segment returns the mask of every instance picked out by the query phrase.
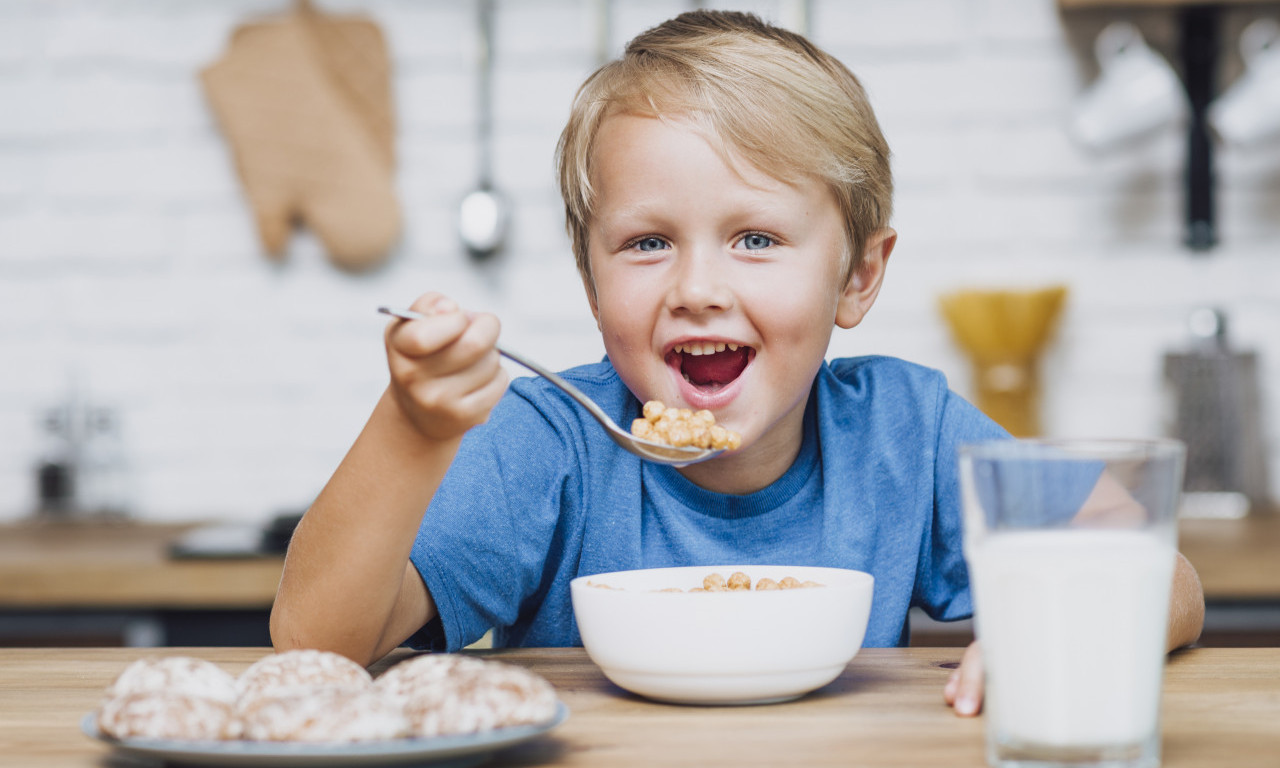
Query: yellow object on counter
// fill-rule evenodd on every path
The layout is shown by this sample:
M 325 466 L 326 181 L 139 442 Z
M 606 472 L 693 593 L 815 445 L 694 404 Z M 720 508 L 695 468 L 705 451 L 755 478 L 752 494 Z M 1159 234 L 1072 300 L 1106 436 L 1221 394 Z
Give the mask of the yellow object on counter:
M 1055 286 L 1031 291 L 993 290 L 965 290 L 940 297 L 940 306 L 956 341 L 972 361 L 977 407 L 1014 435 L 1021 438 L 1041 434 L 1038 360 L 1051 337 L 1067 295 L 1067 287 Z

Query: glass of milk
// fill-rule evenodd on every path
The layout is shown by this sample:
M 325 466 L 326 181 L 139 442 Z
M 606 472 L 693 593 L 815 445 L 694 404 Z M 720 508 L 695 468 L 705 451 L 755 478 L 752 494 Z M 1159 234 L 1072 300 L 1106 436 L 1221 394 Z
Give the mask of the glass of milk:
M 975 601 L 975 632 L 982 645 L 986 679 L 985 711 L 988 761 L 992 766 L 1158 766 L 1160 761 L 1160 706 L 1169 604 L 1176 554 L 1176 514 L 1185 450 L 1178 441 L 1009 440 L 965 446 L 960 451 L 960 473 L 964 504 L 964 545 Z

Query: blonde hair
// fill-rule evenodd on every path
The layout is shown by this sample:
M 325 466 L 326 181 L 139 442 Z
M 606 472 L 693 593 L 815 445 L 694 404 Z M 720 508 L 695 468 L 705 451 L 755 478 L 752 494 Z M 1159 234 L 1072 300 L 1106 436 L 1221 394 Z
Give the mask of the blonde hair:
M 626 47 L 623 57 L 600 68 L 580 86 L 556 150 L 560 189 L 566 207 L 566 226 L 580 273 L 591 287 L 587 237 L 595 199 L 591 181 L 595 138 L 600 125 L 610 115 L 625 112 L 686 121 L 706 136 L 728 160 L 734 154 L 777 180 L 790 184 L 809 176 L 820 178 L 832 189 L 843 217 L 847 246 L 844 258 L 845 284 L 859 266 L 870 235 L 888 225 L 892 204 L 892 181 L 888 147 L 862 86 L 845 66 L 801 36 L 766 23 L 751 13 L 700 10 L 683 14 L 637 36 Z

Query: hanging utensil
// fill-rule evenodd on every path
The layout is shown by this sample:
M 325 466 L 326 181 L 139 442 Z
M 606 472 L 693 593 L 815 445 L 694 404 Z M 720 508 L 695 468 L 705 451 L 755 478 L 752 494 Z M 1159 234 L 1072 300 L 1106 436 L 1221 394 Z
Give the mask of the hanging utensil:
M 477 105 L 478 187 L 461 201 L 458 224 L 460 236 L 469 254 L 476 260 L 485 260 L 500 250 L 505 239 L 510 216 L 510 207 L 506 197 L 493 186 L 492 175 L 492 66 L 494 37 L 493 30 L 493 0 L 476 0 L 478 30 Z

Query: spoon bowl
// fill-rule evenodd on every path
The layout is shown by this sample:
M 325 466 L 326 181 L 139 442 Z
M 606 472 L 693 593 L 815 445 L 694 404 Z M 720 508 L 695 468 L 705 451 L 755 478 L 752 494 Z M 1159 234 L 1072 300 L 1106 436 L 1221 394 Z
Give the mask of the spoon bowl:
M 596 421 L 603 427 L 610 438 L 623 449 L 647 461 L 678 467 L 682 467 L 711 459 L 723 453 L 723 449 L 708 449 L 674 446 L 638 438 L 618 425 L 592 400 L 577 388 L 553 372 L 521 355 L 499 347 L 494 347 L 499 354 L 545 378 L 585 408 Z M 413 311 L 380 306 L 377 311 L 407 321 L 429 319 L 426 315 Z

